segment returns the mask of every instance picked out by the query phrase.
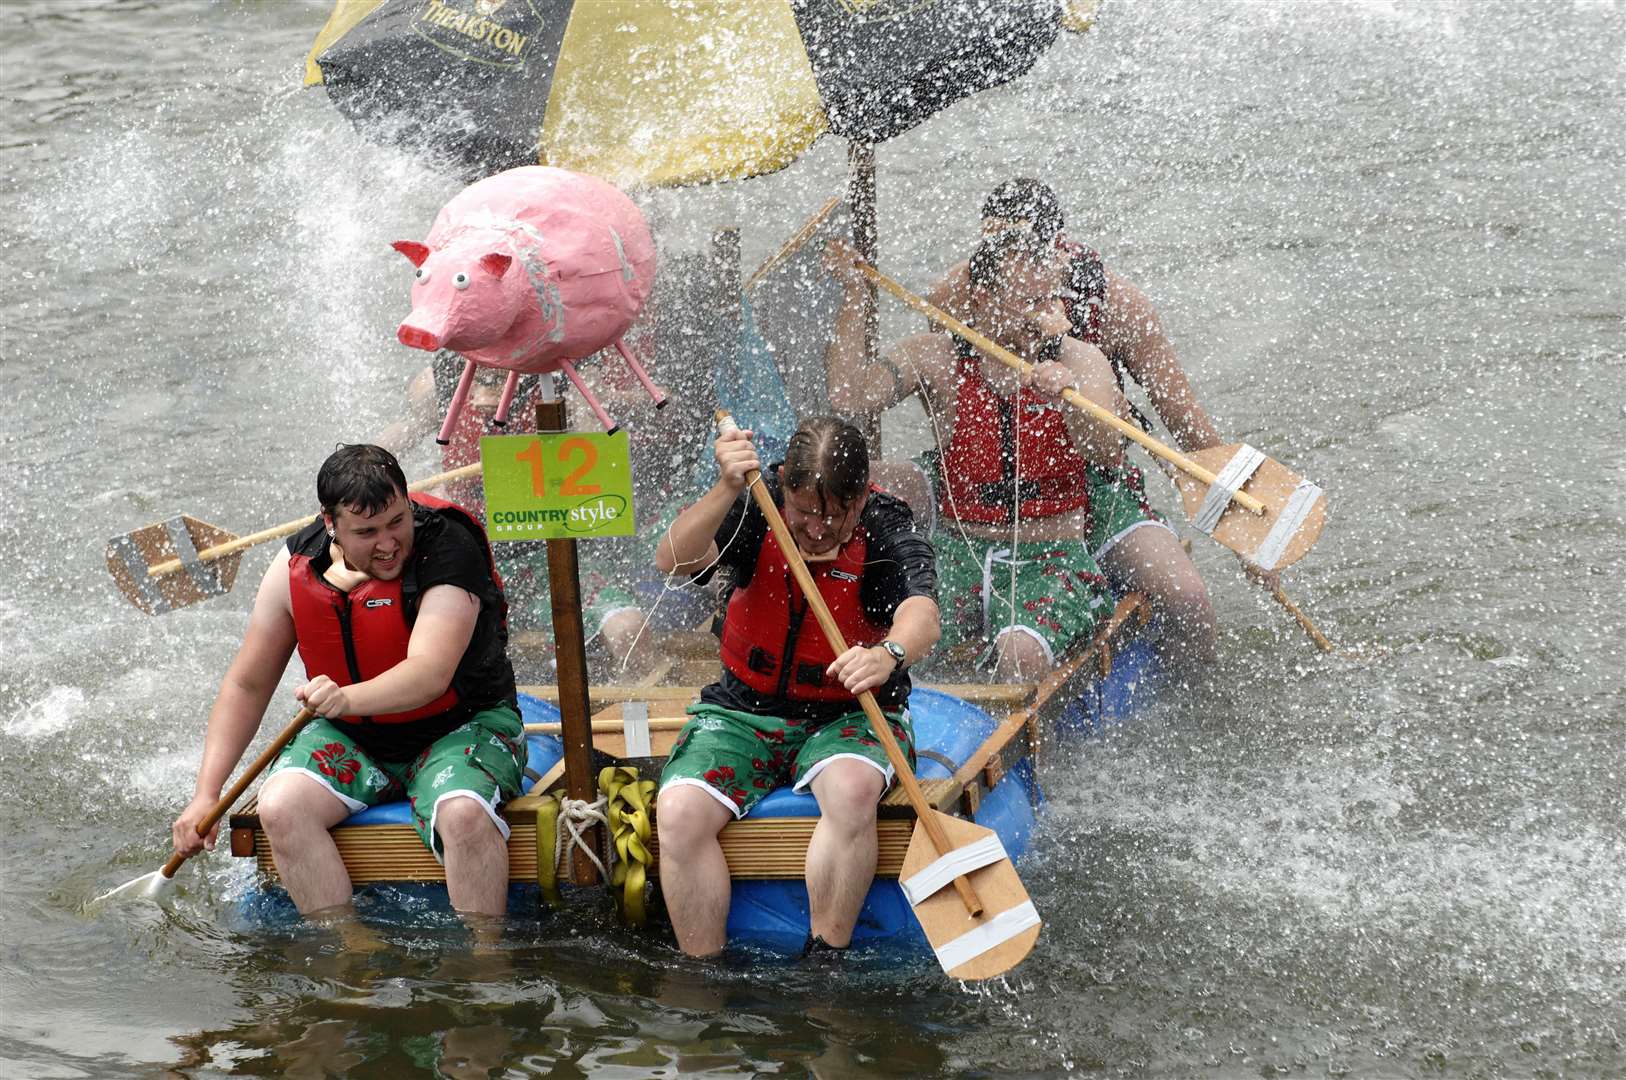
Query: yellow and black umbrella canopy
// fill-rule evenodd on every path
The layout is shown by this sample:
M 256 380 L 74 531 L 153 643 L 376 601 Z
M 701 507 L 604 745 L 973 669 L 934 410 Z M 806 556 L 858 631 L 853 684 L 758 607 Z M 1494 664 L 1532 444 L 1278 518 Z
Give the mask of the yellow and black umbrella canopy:
M 757 175 L 785 167 L 825 131 L 871 144 L 895 136 L 964 96 L 1018 78 L 1049 45 L 1071 13 L 1065 0 L 339 0 L 308 57 L 306 83 L 323 83 L 334 104 L 370 135 L 430 149 L 477 175 L 537 162 L 590 172 L 623 184 L 677 184 Z

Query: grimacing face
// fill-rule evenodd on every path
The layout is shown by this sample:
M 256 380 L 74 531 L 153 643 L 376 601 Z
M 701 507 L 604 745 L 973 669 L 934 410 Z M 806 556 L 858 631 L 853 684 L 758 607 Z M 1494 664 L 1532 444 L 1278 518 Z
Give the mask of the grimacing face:
M 815 487 L 802 490 L 786 489 L 784 496 L 784 519 L 798 548 L 805 556 L 816 557 L 830 554 L 851 538 L 856 528 L 865 499 L 862 495 L 843 505 L 832 499 L 823 501 Z
M 388 581 L 399 577 L 412 551 L 414 532 L 412 506 L 408 497 L 398 491 L 386 506 L 372 514 L 364 514 L 351 507 L 339 506 L 326 520 L 347 567 L 365 573 L 374 579 Z
M 1068 328 L 1065 311 L 1059 299 L 1060 277 L 1053 262 L 1014 252 L 1004 257 L 997 281 L 989 288 L 974 288 L 973 293 L 974 317 L 983 329 L 1002 344 L 1028 359 L 1047 338 L 1064 335 Z

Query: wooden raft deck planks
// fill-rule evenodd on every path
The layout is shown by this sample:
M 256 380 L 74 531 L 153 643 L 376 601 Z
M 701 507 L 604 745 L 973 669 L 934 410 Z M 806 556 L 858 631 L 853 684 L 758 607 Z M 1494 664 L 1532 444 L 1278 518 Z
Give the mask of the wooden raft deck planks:
M 334 830 L 335 841 L 354 885 L 392 881 L 444 882 L 444 868 L 434 859 L 409 824 L 347 826 Z M 817 817 L 734 821 L 724 828 L 720 840 L 732 879 L 798 879 L 804 876 L 806 851 Z M 508 843 L 511 882 L 536 881 L 537 860 L 534 803 L 523 797 L 505 806 L 502 813 L 512 832 Z M 884 803 L 878 826 L 879 853 L 877 876 L 897 878 L 913 832 L 914 816 L 906 803 L 896 807 Z M 232 854 L 254 856 L 259 870 L 274 880 L 278 879 L 266 836 L 260 828 L 254 802 L 231 818 Z M 652 835 L 650 847 L 655 858 L 650 875 L 659 876 L 659 844 Z M 922 782 L 931 798 L 934 786 L 951 785 L 949 780 Z M 562 859 L 557 869 L 560 881 L 568 880 L 568 867 Z

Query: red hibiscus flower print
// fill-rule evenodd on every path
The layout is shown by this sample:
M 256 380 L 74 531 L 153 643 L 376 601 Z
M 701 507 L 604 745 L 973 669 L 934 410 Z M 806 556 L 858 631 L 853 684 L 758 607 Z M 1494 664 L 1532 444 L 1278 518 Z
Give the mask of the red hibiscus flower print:
M 348 784 L 355 778 L 360 766 L 359 761 L 352 757 L 344 757 L 348 749 L 341 743 L 328 743 L 322 748 L 313 752 L 312 757 L 320 771 L 326 775 L 338 779 L 340 783 Z

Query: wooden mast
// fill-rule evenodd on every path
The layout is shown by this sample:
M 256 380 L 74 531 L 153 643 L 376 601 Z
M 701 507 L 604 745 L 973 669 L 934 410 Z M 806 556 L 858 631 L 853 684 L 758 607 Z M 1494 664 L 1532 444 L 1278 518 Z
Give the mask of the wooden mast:
M 848 144 L 849 155 L 848 201 L 852 216 L 853 243 L 863 260 L 871 265 L 877 265 L 878 245 L 875 150 L 873 144 L 852 140 Z M 864 335 L 864 356 L 866 367 L 875 363 L 878 356 L 879 324 L 877 287 L 873 281 L 866 280 Z M 880 418 L 877 413 L 853 418 L 868 443 L 872 461 L 882 460 L 882 448 Z
M 596 798 L 596 783 L 592 768 L 592 741 L 577 544 L 575 539 L 550 539 L 545 541 L 548 569 L 567 796 L 572 800 L 591 802 Z M 538 432 L 565 432 L 567 413 L 552 374 L 541 375 L 542 398 L 535 407 Z M 572 848 L 570 880 L 573 885 L 588 886 L 600 883 L 598 869 L 583 850 Z M 602 850 L 601 830 L 596 825 L 583 835 L 595 850 Z

